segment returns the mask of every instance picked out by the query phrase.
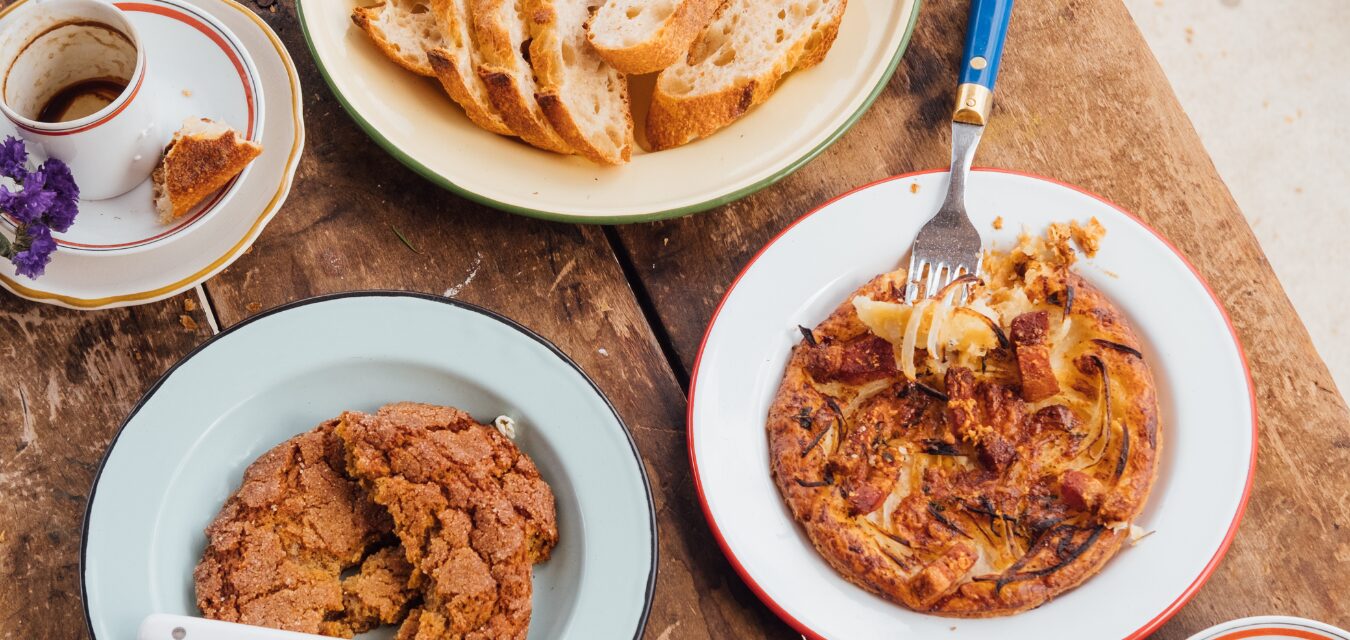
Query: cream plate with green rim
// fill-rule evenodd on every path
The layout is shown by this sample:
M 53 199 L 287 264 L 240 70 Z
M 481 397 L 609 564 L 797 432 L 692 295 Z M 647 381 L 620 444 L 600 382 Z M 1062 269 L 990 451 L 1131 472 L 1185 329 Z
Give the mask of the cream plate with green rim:
M 555 494 L 560 538 L 549 560 L 534 568 L 533 613 L 529 637 L 555 639 L 638 638 L 644 628 L 656 574 L 656 531 L 650 492 L 642 463 L 625 426 L 595 384 L 557 348 L 525 328 L 485 310 L 445 298 L 397 292 L 359 292 L 304 300 L 254 317 L 219 334 L 169 370 L 141 400 L 110 444 L 95 481 L 84 523 L 81 564 L 83 599 L 92 636 L 98 640 L 134 638 L 142 618 L 152 613 L 201 616 L 195 605 L 193 570 L 207 542 L 203 533 L 253 460 L 276 445 L 346 410 L 372 411 L 389 402 L 416 401 L 460 407 L 484 423 L 504 414 L 516 420 L 516 444 L 531 457 Z M 359 637 L 389 638 L 391 627 Z
M 833 50 L 819 66 L 790 75 L 771 99 L 733 125 L 704 140 L 655 154 L 636 149 L 630 165 L 604 168 L 580 158 L 555 155 L 476 128 L 432 79 L 418 77 L 386 59 L 349 18 L 354 7 L 375 4 L 376 0 L 297 0 L 301 23 L 314 57 L 333 91 L 358 123 L 396 158 L 434 182 L 474 200 L 504 210 L 537 217 L 577 222 L 620 223 L 668 218 L 705 210 L 746 196 L 785 177 L 824 150 L 860 118 L 889 80 L 908 42 L 918 12 L 919 0 L 850 0 Z M 654 76 L 643 76 L 631 81 L 636 125 L 641 130 Z

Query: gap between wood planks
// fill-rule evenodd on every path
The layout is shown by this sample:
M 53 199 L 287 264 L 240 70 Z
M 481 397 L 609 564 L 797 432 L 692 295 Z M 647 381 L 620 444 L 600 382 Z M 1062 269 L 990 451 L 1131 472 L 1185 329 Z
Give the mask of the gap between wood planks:
M 645 285 L 629 252 L 620 239 L 615 226 L 603 226 L 603 232 L 633 293 L 638 305 L 670 368 L 674 374 L 683 392 L 687 395 L 689 387 L 689 372 L 685 371 L 673 342 L 660 317 Z
M 198 300 L 212 332 L 213 336 L 220 333 L 219 322 L 209 295 L 206 291 L 203 284 L 199 283 L 194 288 L 196 292 Z

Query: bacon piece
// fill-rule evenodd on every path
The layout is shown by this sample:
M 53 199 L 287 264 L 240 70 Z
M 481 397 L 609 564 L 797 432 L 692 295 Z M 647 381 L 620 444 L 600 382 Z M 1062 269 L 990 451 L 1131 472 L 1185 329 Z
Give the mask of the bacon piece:
M 986 382 L 976 383 L 972 371 L 962 367 L 951 367 L 946 374 L 946 383 L 948 400 L 946 417 L 954 435 L 966 441 L 975 443 L 980 463 L 985 467 L 1000 473 L 1006 469 L 1017 456 L 1015 443 L 1021 438 L 1023 415 L 1022 403 L 1003 386 Z
M 1001 473 L 1007 468 L 1016 457 L 1017 453 L 1013 444 L 1006 438 L 996 434 L 991 436 L 977 447 L 979 461 L 985 467 Z
M 823 382 L 837 381 L 856 385 L 892 376 L 897 372 L 893 347 L 884 339 L 871 334 L 846 342 L 827 341 L 807 348 L 805 369 L 816 381 Z
M 1080 471 L 1068 470 L 1060 478 L 1060 491 L 1065 504 L 1075 511 L 1092 511 L 1100 502 L 1104 489 L 1100 481 Z
M 1059 386 L 1050 362 L 1050 351 L 1044 340 L 1048 331 L 1048 312 L 1042 311 L 1025 313 L 1016 317 L 1011 324 L 1010 339 L 1014 346 L 1022 382 L 1022 398 L 1028 402 L 1034 402 L 1054 396 L 1059 392 Z
M 1037 434 L 1050 430 L 1055 430 L 1067 432 L 1072 432 L 1078 421 L 1076 417 L 1068 407 L 1063 405 L 1052 405 L 1041 408 L 1030 419 L 1031 433 Z

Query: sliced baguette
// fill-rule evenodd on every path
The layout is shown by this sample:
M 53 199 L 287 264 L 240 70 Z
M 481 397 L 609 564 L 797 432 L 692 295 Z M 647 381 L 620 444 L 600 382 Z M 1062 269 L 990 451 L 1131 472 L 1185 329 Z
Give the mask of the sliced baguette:
M 535 97 L 537 87 L 533 71 L 525 56 L 530 37 L 524 0 L 470 0 L 474 41 L 482 60 L 477 71 L 486 85 L 491 102 L 498 110 L 507 126 L 525 141 L 539 148 L 571 155 L 573 150 L 552 127 Z
M 580 154 L 596 162 L 606 164 L 622 164 L 630 161 L 633 142 L 633 125 L 625 76 L 603 60 L 586 39 L 586 25 L 592 11 L 603 0 L 534 0 L 531 24 L 532 37 L 531 60 L 538 83 L 537 99 L 550 123 L 563 139 Z
M 688 52 L 692 44 L 703 32 L 724 0 L 607 0 L 596 13 L 588 28 L 588 37 L 601 56 L 622 72 L 635 75 L 650 73 L 667 68 Z
M 426 52 L 431 68 L 444 89 L 464 110 L 468 118 L 478 126 L 493 133 L 504 135 L 515 135 L 492 104 L 485 84 L 476 72 L 479 62 L 477 51 L 473 45 L 470 24 L 471 18 L 469 0 L 432 0 L 432 7 L 441 28 L 444 46 L 428 46 Z
M 654 150 L 669 149 L 709 135 L 737 120 L 752 108 L 768 99 L 787 73 L 817 65 L 828 52 L 837 34 L 848 0 L 729 0 L 705 32 L 694 44 L 686 58 L 663 71 L 658 77 L 647 121 L 647 138 Z
M 152 174 L 153 200 L 161 222 L 168 223 L 187 213 L 242 172 L 263 150 L 261 145 L 245 139 L 236 131 L 225 124 L 203 118 L 189 118 L 174 135 L 158 165 Z
M 369 35 L 379 49 L 389 58 L 412 72 L 429 77 L 434 77 L 435 73 L 426 54 L 427 49 L 443 48 L 446 44 L 442 29 L 428 0 L 387 0 L 375 5 L 355 8 L 351 16 L 354 23 Z

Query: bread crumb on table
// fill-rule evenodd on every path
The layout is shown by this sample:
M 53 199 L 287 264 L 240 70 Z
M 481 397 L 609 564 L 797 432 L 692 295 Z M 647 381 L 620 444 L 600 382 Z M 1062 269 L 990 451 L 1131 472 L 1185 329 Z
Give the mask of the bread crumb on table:
M 179 316 L 179 323 L 187 330 L 192 331 L 196 331 L 198 328 L 196 321 L 189 315 L 184 314 Z
M 199 307 L 195 300 L 187 297 L 184 301 L 184 310 L 188 312 L 196 311 Z
M 262 306 L 259 302 L 250 302 L 246 304 L 246 310 L 250 313 L 255 313 L 261 310 Z

